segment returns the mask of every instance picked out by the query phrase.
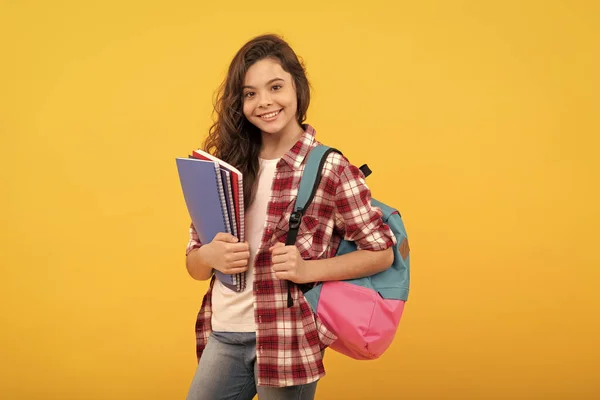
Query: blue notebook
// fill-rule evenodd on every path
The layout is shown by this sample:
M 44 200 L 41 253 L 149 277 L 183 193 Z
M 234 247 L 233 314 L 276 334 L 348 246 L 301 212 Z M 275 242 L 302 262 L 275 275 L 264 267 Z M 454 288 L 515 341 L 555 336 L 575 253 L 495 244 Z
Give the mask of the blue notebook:
M 201 242 L 205 244 L 210 243 L 219 231 L 234 234 L 230 217 L 231 203 L 228 208 L 229 189 L 225 187 L 232 185 L 222 178 L 227 178 L 227 174 L 223 174 L 217 162 L 188 158 L 177 158 L 176 162 L 183 192 L 188 211 Z M 235 291 L 242 291 L 245 287 L 245 274 L 238 274 L 228 275 L 215 270 L 216 277 L 227 287 Z

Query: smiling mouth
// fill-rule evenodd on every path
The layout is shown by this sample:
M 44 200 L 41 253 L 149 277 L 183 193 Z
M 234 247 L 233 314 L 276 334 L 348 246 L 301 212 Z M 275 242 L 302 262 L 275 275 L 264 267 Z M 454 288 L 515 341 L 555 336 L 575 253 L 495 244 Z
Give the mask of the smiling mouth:
M 264 120 L 268 120 L 273 119 L 278 116 L 278 114 L 283 110 L 279 110 L 270 113 L 259 115 L 260 118 Z

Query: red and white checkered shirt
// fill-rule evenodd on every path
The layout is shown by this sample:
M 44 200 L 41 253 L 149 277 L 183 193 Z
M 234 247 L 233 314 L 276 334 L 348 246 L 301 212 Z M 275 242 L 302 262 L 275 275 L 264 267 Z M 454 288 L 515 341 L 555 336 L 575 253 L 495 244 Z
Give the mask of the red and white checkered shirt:
M 315 130 L 306 124 L 304 135 L 277 164 L 267 211 L 264 233 L 255 259 L 254 302 L 255 319 L 258 329 L 256 333 L 257 349 L 258 385 L 280 387 L 298 385 L 314 382 L 325 375 L 322 359 L 324 349 L 336 339 L 335 335 L 326 328 L 316 316 L 296 285 L 292 285 L 293 307 L 287 308 L 287 295 L 288 281 L 278 280 L 273 273 L 269 247 L 278 242 L 285 243 L 289 229 L 288 222 L 293 209 L 308 151 L 319 143 L 314 138 Z M 303 259 L 312 260 L 334 257 L 341 239 L 356 241 L 357 249 L 374 251 L 387 249 L 397 243 L 389 227 L 383 223 L 381 209 L 371 206 L 371 193 L 365 182 L 362 172 L 337 153 L 330 153 L 324 165 L 322 179 L 313 201 L 304 214 L 297 237 L 296 245 Z M 204 297 L 196 323 L 197 353 L 199 359 L 211 332 L 211 300 L 214 276 Z M 202 245 L 192 224 L 186 254 Z

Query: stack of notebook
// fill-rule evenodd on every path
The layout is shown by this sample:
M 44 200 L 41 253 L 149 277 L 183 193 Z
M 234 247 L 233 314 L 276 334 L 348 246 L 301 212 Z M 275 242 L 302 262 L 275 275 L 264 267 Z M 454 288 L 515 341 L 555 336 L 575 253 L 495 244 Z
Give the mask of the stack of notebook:
M 187 208 L 200 240 L 204 244 L 210 243 L 218 232 L 227 232 L 238 238 L 240 242 L 244 242 L 244 219 L 243 178 L 241 172 L 234 167 L 208 153 L 201 150 L 196 150 L 187 158 L 177 158 L 176 161 L 180 180 Z M 216 277 L 227 287 L 238 292 L 244 290 L 246 285 L 246 273 L 228 275 L 215 270 Z

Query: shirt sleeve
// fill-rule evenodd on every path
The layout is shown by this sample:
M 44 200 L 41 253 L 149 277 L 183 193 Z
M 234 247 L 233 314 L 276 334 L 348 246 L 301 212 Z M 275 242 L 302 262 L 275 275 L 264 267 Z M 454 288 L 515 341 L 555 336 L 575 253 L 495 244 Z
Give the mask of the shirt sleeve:
M 190 225 L 189 232 L 189 239 L 186 250 L 186 257 L 193 249 L 200 248 L 202 245 L 199 238 L 194 226 L 192 222 Z
M 371 193 L 365 181 L 363 173 L 356 167 L 346 162 L 340 174 L 335 197 L 335 218 L 336 224 L 344 233 L 344 239 L 355 242 L 358 250 L 366 250 L 375 251 L 384 250 L 396 244 L 396 239 L 388 225 L 383 222 L 382 218 L 383 212 L 377 207 L 371 205 Z

